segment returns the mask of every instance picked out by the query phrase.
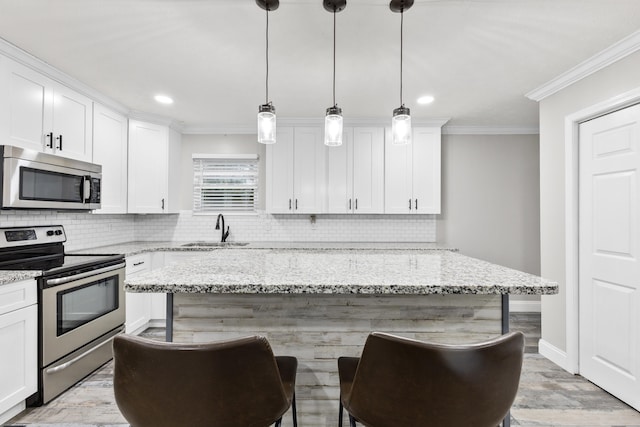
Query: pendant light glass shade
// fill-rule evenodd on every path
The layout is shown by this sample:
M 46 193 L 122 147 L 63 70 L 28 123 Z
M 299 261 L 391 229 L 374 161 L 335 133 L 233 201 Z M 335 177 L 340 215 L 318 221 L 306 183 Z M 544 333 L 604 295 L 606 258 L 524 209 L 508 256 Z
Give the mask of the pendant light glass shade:
M 274 144 L 276 141 L 276 119 L 275 108 L 269 100 L 268 84 L 269 72 L 269 36 L 269 12 L 275 10 L 279 7 L 279 0 L 256 0 L 257 5 L 262 9 L 266 11 L 265 53 L 266 65 L 265 88 L 266 94 L 266 103 L 259 106 L 259 111 L 257 117 L 257 124 L 258 142 L 264 144 Z
M 342 145 L 343 133 L 343 119 L 341 109 L 336 106 L 327 109 L 325 120 L 324 144 L 328 146 L 338 146 Z
M 270 103 L 268 104 L 264 104 L 259 107 L 259 112 L 257 117 L 258 123 L 257 122 L 258 130 L 258 142 L 264 144 L 274 144 L 276 141 L 276 122 L 275 107 Z
M 412 139 L 411 117 L 409 108 L 403 106 L 393 110 L 392 127 L 392 143 L 395 145 L 405 145 L 411 143 Z

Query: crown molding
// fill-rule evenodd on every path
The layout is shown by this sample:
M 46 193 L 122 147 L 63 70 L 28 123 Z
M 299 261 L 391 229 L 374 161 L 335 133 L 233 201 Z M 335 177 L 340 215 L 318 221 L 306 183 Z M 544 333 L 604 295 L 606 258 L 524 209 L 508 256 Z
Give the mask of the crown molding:
M 128 115 L 129 119 L 138 120 L 146 122 L 169 127 L 181 133 L 184 133 L 184 127 L 182 123 L 167 117 L 150 113 L 135 110 L 131 110 Z
M 443 134 L 454 135 L 535 135 L 539 134 L 539 127 L 525 126 L 445 126 L 442 131 Z
M 541 86 L 524 95 L 530 99 L 538 102 L 608 66 L 633 53 L 640 49 L 640 31 L 637 31 L 617 42 L 583 62 Z
M 74 90 L 109 108 L 118 112 L 124 115 L 131 113 L 129 108 L 76 79 L 66 74 L 27 52 L 12 44 L 4 39 L 0 38 L 0 53 L 13 60 L 42 74 L 49 78 Z

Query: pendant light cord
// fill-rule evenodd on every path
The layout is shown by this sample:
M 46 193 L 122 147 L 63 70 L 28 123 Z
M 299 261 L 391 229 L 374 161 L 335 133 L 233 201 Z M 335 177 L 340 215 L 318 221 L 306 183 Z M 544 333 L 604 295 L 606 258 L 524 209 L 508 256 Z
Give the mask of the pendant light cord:
M 336 62 L 336 10 L 334 6 L 333 19 L 333 102 L 334 106 L 336 105 L 335 98 L 335 90 Z
M 403 14 L 404 10 L 401 10 L 401 23 L 400 46 L 400 105 L 404 107 L 403 100 Z
M 265 48 L 266 56 L 266 77 L 265 81 L 266 95 L 266 100 L 265 104 L 269 103 L 268 89 L 269 71 L 269 15 L 269 8 L 267 7 L 265 8 L 266 12 L 266 50 Z

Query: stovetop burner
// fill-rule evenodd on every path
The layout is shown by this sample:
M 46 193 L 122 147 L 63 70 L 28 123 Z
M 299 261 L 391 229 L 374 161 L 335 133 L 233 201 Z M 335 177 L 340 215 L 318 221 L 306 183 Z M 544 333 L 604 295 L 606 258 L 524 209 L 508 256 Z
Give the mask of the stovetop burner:
M 67 239 L 62 225 L 43 226 L 0 228 L 0 270 L 23 270 L 41 271 L 44 276 L 49 277 L 61 274 L 67 274 L 93 268 L 97 265 L 108 264 L 124 259 L 122 254 L 98 255 L 65 255 L 63 243 Z

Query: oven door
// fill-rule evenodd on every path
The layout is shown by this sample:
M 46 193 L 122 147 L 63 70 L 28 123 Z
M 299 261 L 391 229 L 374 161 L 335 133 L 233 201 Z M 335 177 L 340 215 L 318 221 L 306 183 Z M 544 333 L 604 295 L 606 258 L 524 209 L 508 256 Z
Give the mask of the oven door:
M 59 164 L 50 164 L 16 158 L 4 158 L 2 184 L 2 209 L 16 208 L 37 209 L 71 209 L 88 210 L 100 208 L 100 194 L 101 174 L 74 168 L 75 161 L 62 158 L 58 160 Z M 66 160 L 69 164 L 64 164 Z
M 68 277 L 45 280 L 43 285 L 41 302 L 42 306 L 41 328 L 42 334 L 42 366 L 44 367 L 95 340 L 124 324 L 125 320 L 125 299 L 124 288 L 125 262 L 115 265 Z

